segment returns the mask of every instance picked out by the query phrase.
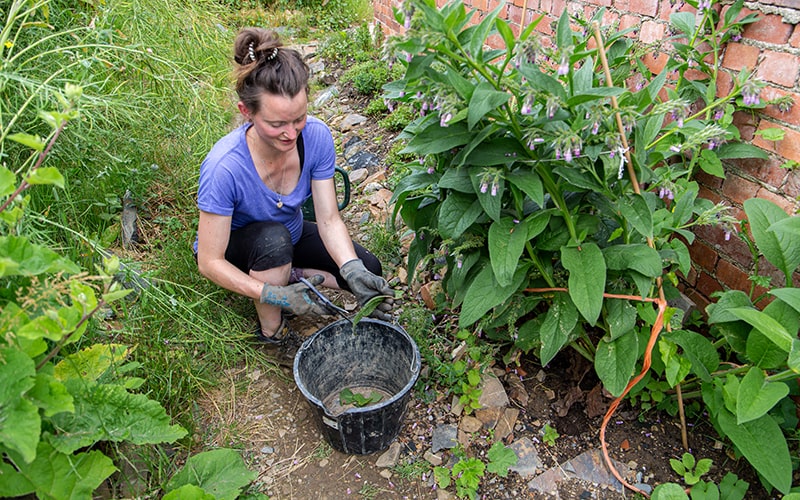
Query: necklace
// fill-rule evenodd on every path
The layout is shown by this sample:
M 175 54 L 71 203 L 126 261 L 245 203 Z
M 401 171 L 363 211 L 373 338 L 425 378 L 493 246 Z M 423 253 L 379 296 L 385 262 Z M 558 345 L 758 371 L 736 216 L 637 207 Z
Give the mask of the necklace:
M 266 160 L 262 159 L 262 164 L 265 172 L 267 176 L 268 183 L 267 187 L 271 189 L 277 196 L 276 206 L 279 210 L 284 206 L 282 199 L 284 185 L 285 175 L 285 170 L 282 171 L 281 175 L 280 186 L 273 183 Z M 255 153 L 254 155 L 255 148 L 249 144 L 249 136 L 246 135 L 251 152 L 251 156 L 253 157 L 255 164 Z

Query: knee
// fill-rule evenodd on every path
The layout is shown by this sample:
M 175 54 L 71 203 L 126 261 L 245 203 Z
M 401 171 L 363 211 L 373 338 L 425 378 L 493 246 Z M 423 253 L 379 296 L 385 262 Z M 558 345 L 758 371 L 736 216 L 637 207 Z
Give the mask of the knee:
M 291 236 L 288 230 L 283 224 L 271 222 L 259 223 L 253 235 L 253 240 L 250 255 L 250 270 L 259 271 L 275 268 L 291 263 L 293 256 L 293 245 L 291 240 Z
M 378 276 L 382 276 L 382 266 L 380 262 L 376 256 L 366 250 L 362 255 L 359 255 L 365 266 L 370 272 Z

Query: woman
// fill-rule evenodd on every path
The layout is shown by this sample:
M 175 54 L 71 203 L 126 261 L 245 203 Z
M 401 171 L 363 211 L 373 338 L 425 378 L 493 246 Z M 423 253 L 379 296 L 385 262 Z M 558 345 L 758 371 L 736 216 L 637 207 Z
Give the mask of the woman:
M 220 286 L 254 300 L 260 326 L 255 335 L 261 340 L 273 344 L 283 343 L 290 332 L 281 310 L 294 314 L 330 314 L 304 284 L 296 282 L 301 277 L 309 277 L 312 284 L 351 290 L 362 306 L 376 295 L 392 296 L 392 290 L 381 276 L 381 266 L 376 257 L 352 241 L 339 214 L 333 178 L 336 156 L 330 129 L 318 119 L 307 116 L 309 69 L 297 51 L 285 48 L 274 32 L 258 28 L 246 28 L 237 35 L 234 47 L 236 89 L 239 98 L 238 107 L 246 122 L 216 143 L 201 165 L 198 194 L 199 222 L 196 249 L 199 272 Z M 303 220 L 301 206 L 312 194 L 317 225 Z M 379 317 L 387 318 L 392 299 L 387 299 L 376 311 Z

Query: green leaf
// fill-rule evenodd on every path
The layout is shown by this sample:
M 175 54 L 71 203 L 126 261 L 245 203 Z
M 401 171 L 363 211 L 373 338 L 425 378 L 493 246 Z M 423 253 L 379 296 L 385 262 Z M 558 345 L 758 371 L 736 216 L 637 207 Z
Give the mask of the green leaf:
M 467 144 L 472 137 L 472 133 L 467 129 L 465 124 L 460 123 L 456 123 L 446 127 L 441 127 L 438 122 L 434 122 L 424 130 L 420 132 L 412 138 L 401 152 L 403 154 L 417 154 L 421 156 L 440 153 Z
M 0 365 L 0 444 L 4 447 L 19 453 L 25 463 L 29 463 L 34 460 L 40 437 L 41 423 L 37 408 L 24 395 L 35 386 L 35 367 L 32 359 L 19 350 L 7 347 L 0 349 L 0 357 L 3 361 Z
M 784 237 L 784 235 L 796 238 L 800 235 L 800 217 L 796 216 L 792 216 L 787 218 L 779 220 L 771 224 L 767 229 L 768 232 L 775 233 L 778 238 Z
M 506 301 L 512 294 L 516 292 L 526 277 L 526 268 L 519 268 L 510 286 L 503 287 L 498 284 L 494 276 L 492 266 L 486 262 L 469 287 L 465 296 L 461 314 L 459 318 L 459 327 L 464 328 L 472 324 L 494 307 Z
M 488 239 L 490 259 L 495 277 L 499 285 L 504 287 L 511 284 L 521 256 L 529 237 L 526 225 L 517 223 L 510 217 L 504 217 L 497 221 L 493 222 L 489 229 Z
M 720 159 L 756 158 L 761 159 L 768 159 L 769 157 L 767 153 L 762 149 L 747 143 L 733 142 L 721 145 L 716 151 L 716 156 Z
M 760 251 L 769 262 L 782 271 L 787 278 L 787 283 L 791 283 L 791 275 L 800 263 L 800 247 L 791 234 L 769 231 L 770 226 L 774 223 L 789 217 L 782 209 L 772 202 L 764 199 L 752 198 L 744 201 L 744 208 L 750 223 L 750 227 L 757 246 Z
M 761 137 L 767 141 L 772 141 L 774 142 L 783 140 L 785 136 L 785 132 L 783 129 L 779 128 L 772 127 L 758 130 L 754 134 Z
M 492 189 L 487 189 L 486 193 L 480 193 L 480 187 L 482 174 L 484 170 L 483 168 L 473 167 L 470 170 L 473 187 L 480 203 L 486 213 L 491 219 L 496 221 L 500 219 L 501 205 L 505 183 L 504 179 L 501 176 L 497 181 L 497 191 L 496 195 L 492 195 Z
M 731 290 L 722 294 L 718 299 L 716 303 L 709 304 L 707 308 L 707 313 L 709 316 L 708 322 L 712 324 L 736 321 L 740 319 L 730 311 L 735 308 L 752 308 L 753 304 L 747 294 L 739 290 Z
M 768 338 L 783 351 L 788 353 L 790 351 L 793 337 L 780 323 L 764 312 L 755 309 L 745 308 L 734 308 L 729 311 L 736 317 L 748 323 Z
M 111 459 L 99 451 L 74 454 L 64 454 L 58 452 L 45 442 L 40 442 L 36 452 L 36 458 L 32 463 L 15 462 L 20 471 L 4 466 L 0 469 L 0 496 L 5 497 L 8 490 L 22 489 L 35 493 L 38 498 L 59 499 L 89 499 L 93 497 L 93 493 L 116 469 Z
M 51 420 L 60 433 L 53 435 L 47 435 L 47 439 L 55 448 L 63 453 L 71 453 L 81 448 L 92 445 L 100 441 L 129 441 L 134 444 L 153 444 L 166 442 L 170 443 L 185 436 L 188 431 L 177 425 L 170 425 L 170 419 L 165 410 L 158 402 L 151 400 L 144 395 L 128 393 L 122 386 L 90 383 L 86 380 L 69 379 L 65 384 L 74 399 L 75 413 L 60 413 L 53 416 Z
M 5 258 L 0 258 L 0 277 L 15 275 L 31 276 L 62 271 L 69 273 L 80 273 L 80 267 L 46 247 L 31 243 L 27 238 L 19 236 L 0 236 L 0 255 Z
M 15 174 L 6 167 L 4 165 L 0 165 L 0 198 L 7 196 L 11 194 L 15 191 L 16 187 L 16 178 Z
M 215 500 L 215 496 L 206 492 L 201 488 L 197 486 L 189 484 L 187 484 L 169 492 L 161 498 L 164 500 Z
M 594 325 L 598 318 L 602 307 L 606 278 L 606 266 L 602 251 L 594 242 L 584 242 L 579 248 L 563 246 L 561 250 L 562 265 L 569 271 L 568 286 L 569 294 L 581 314 L 590 325 Z
M 609 329 L 610 339 L 613 340 L 633 330 L 635 326 L 637 317 L 636 308 L 631 305 L 627 300 L 615 299 L 608 299 L 606 303 L 607 316 L 606 319 Z
M 44 415 L 48 417 L 61 412 L 74 412 L 74 407 L 72 397 L 67 391 L 64 385 L 43 369 L 36 374 L 35 386 L 29 391 L 27 395 L 32 403 L 43 410 Z
M 690 37 L 694 34 L 695 28 L 695 14 L 692 12 L 678 12 L 670 15 L 670 24 L 674 26 L 680 32 Z
M 27 178 L 27 182 L 33 185 L 54 185 L 60 188 L 64 188 L 64 179 L 61 173 L 54 167 L 39 167 Z
M 541 207 L 544 205 L 544 193 L 542 181 L 537 173 L 533 170 L 527 170 L 518 169 L 505 176 L 509 183 L 513 184 L 523 191 L 528 197 Z
M 568 107 L 573 107 L 577 105 L 592 101 L 620 95 L 626 91 L 625 89 L 617 87 L 598 87 L 596 88 L 591 88 L 583 91 L 569 98 L 566 103 Z M 584 66 L 588 68 L 592 66 Z
M 662 337 L 671 341 L 681 347 L 683 355 L 690 361 L 692 370 L 700 378 L 705 381 L 711 381 L 711 373 L 718 369 L 720 362 L 719 353 L 712 343 L 708 338 L 701 334 L 687 330 L 672 330 L 674 331 L 662 333 Z
M 719 483 L 719 488 L 722 500 L 742 500 L 745 496 L 749 487 L 749 483 L 743 480 L 738 479 L 736 475 L 731 472 L 728 472 Z M 784 497 L 785 500 L 788 500 L 788 497 Z
M 473 224 L 483 211 L 480 203 L 474 195 L 467 195 L 457 192 L 451 192 L 442 203 L 439 209 L 438 228 L 443 237 L 448 238 L 457 238 L 461 236 L 466 229 Z
M 577 324 L 579 318 L 578 312 L 569 297 L 559 293 L 555 295 L 542 323 L 539 332 L 541 342 L 540 361 L 543 366 L 553 359 L 567 343 L 570 339 L 571 334 Z
M 472 183 L 470 172 L 467 168 L 451 168 L 446 171 L 438 182 L 439 187 L 443 188 L 452 189 L 464 193 L 477 193 Z
M 556 39 L 558 48 L 563 49 L 572 45 L 572 33 L 568 11 L 568 9 L 562 9 L 561 15 L 557 24 L 557 37 Z
M 685 492 L 683 487 L 675 483 L 663 483 L 656 486 L 652 493 L 651 500 L 688 500 L 689 498 Z
M 496 474 L 502 477 L 507 477 L 510 468 L 518 463 L 518 458 L 513 450 L 499 441 L 494 443 L 487 453 L 487 457 L 489 460 L 487 467 L 488 472 Z
M 55 366 L 54 377 L 62 382 L 72 378 L 96 381 L 113 366 L 117 366 L 126 359 L 129 353 L 128 347 L 120 344 L 95 344 L 89 347 L 68 356 Z
M 786 495 L 791 488 L 792 474 L 791 459 L 785 438 L 779 426 L 769 415 L 765 415 L 756 420 L 738 424 L 733 414 L 723 408 L 718 414 L 717 419 L 723 435 L 726 435 L 746 458 L 751 465 L 773 486 Z
M 641 195 L 635 194 L 629 194 L 627 197 L 618 199 L 618 209 L 625 220 L 644 237 L 649 238 L 653 237 L 653 228 L 652 213 L 645 200 Z
M 737 398 L 736 410 L 737 424 L 742 424 L 759 418 L 764 415 L 789 393 L 789 387 L 783 382 L 770 382 L 766 380 L 761 369 L 757 367 L 751 367 L 747 374 L 743 377 L 740 383 Z
M 658 341 L 659 352 L 663 363 L 665 367 L 665 377 L 670 386 L 673 387 L 682 382 L 689 373 L 691 369 L 691 365 L 689 361 L 677 353 L 677 347 L 674 343 L 663 338 Z
M 634 373 L 639 350 L 638 343 L 638 336 L 632 332 L 609 342 L 603 340 L 598 343 L 594 361 L 595 371 L 608 391 L 615 396 L 619 396 L 624 390 Z
M 698 163 L 702 170 L 710 175 L 712 175 L 721 178 L 725 178 L 725 172 L 721 161 L 714 151 L 706 149 L 703 149 L 698 159 Z
M 46 146 L 46 142 L 40 137 L 25 133 L 15 133 L 7 136 L 7 138 L 11 140 L 33 149 L 38 152 L 42 152 Z
M 488 82 L 481 82 L 475 89 L 469 102 L 468 111 L 468 127 L 470 130 L 488 113 L 495 110 L 506 103 L 510 97 L 510 93 L 498 91 Z
M 608 269 L 619 270 L 632 269 L 648 277 L 657 277 L 662 275 L 662 263 L 661 258 L 657 251 L 645 244 L 623 244 L 621 245 L 613 245 L 603 249 L 603 253 Z

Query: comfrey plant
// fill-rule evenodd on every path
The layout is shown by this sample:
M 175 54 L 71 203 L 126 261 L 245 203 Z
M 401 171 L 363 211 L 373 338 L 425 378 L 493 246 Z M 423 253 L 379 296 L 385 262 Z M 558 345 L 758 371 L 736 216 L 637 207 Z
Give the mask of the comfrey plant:
M 438 8 L 432 0 L 407 0 L 396 15 L 408 30 L 387 42 L 387 57 L 406 68 L 403 78 L 384 86 L 386 99 L 414 105 L 420 114 L 399 136 L 408 142 L 402 153 L 417 155 L 419 160 L 406 166 L 413 172 L 398 183 L 394 195 L 395 209 L 415 235 L 407 259 L 412 277 L 420 264 L 446 262 L 439 272 L 453 308 L 460 307 L 459 326 L 485 332 L 488 337 L 513 344 L 512 352 L 535 352 L 545 365 L 561 350 L 570 346 L 593 361 L 597 373 L 610 393 L 621 395 L 638 365 L 652 325 L 661 323 L 653 309 L 642 304 L 641 299 L 674 297 L 679 274 L 689 274 L 692 227 L 709 223 L 732 235 L 736 222 L 725 206 L 702 199 L 691 175 L 699 169 L 723 177 L 722 159 L 766 156 L 762 150 L 741 142 L 731 117 L 736 109 L 760 106 L 760 83 L 745 72 L 734 75 L 731 92 L 717 96 L 721 44 L 742 32 L 743 26 L 756 20 L 754 14 L 739 18 L 743 1 L 730 5 L 723 16 L 705 4 L 697 13 L 675 12 L 670 19 L 670 57 L 661 73 L 653 74 L 642 61 L 643 54 L 659 54 L 665 47 L 640 44 L 612 25 L 603 27 L 602 10 L 592 19 L 571 18 L 565 11 L 554 25 L 552 38 L 544 40 L 536 29 L 540 17 L 515 36 L 507 22 L 499 17 L 503 4 L 472 25 L 473 16 L 459 0 Z M 701 334 L 682 330 L 659 342 L 655 367 L 675 385 L 687 367 L 676 352 L 696 343 L 714 348 Z M 706 370 L 698 360 L 688 370 Z

